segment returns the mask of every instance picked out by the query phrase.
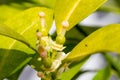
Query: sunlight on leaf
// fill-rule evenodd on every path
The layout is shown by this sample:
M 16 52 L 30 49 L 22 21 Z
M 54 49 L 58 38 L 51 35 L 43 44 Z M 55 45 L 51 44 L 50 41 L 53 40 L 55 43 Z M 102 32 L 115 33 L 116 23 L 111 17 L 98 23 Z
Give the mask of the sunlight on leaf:
M 0 13 L 1 11 L 0 16 L 0 21 L 1 23 L 10 18 L 11 18 L 16 14 L 22 11 L 22 9 L 17 9 L 9 5 L 0 5 Z
M 86 61 L 87 60 L 84 60 L 76 64 L 71 68 L 67 71 L 62 73 L 63 74 L 59 75 L 58 80 L 67 80 L 65 79 L 70 80 L 80 71 L 80 70 L 83 65 Z
M 24 43 L 29 47 L 34 50 L 34 48 L 31 48 L 30 44 L 27 42 L 25 38 L 10 28 L 3 24 L 0 24 L 0 35 L 6 36 L 17 40 Z
M 68 21 L 69 23 L 69 25 L 68 30 L 69 30 L 79 22 L 81 21 L 88 16 L 103 4 L 106 0 L 71 0 L 73 1 L 67 0 L 58 0 L 56 1 L 55 12 L 55 18 L 57 30 L 57 34 L 61 34 L 60 33 L 62 29 L 62 22 L 64 21 Z
M 66 58 L 65 61 L 67 61 L 72 60 L 70 61 L 74 61 L 78 60 L 77 61 L 86 56 L 94 53 L 97 52 L 105 51 L 114 52 L 120 53 L 120 49 L 119 45 L 120 47 L 119 39 L 120 41 L 120 36 L 117 34 L 120 34 L 120 24 L 111 24 L 113 25 L 109 25 L 104 27 L 97 30 L 87 37 L 76 46 L 70 53 Z
M 35 8 L 31 8 L 22 12 L 14 17 L 15 18 L 10 19 L 5 22 L 6 25 L 10 27 L 10 28 L 14 30 L 27 39 L 27 40 L 30 44 L 31 45 L 35 48 L 36 46 L 36 40 L 37 40 L 36 36 L 36 32 L 39 28 L 40 30 L 40 20 L 38 15 L 40 11 L 41 12 L 42 11 L 46 13 L 46 17 L 45 17 L 47 28 L 48 26 L 48 30 L 51 26 L 52 22 L 52 15 L 53 13 L 51 9 L 36 7 Z M 3 48 L 7 48 L 12 49 L 10 48 L 14 49 L 13 48 L 15 49 L 24 51 L 29 54 L 34 53 L 33 51 L 23 44 L 15 40 L 7 38 L 3 36 L 0 36 L 2 39 L 1 41 L 0 39 L 0 44 L 5 43 L 7 40 L 7 43 L 1 46 L 0 47 Z
M 29 62 L 32 58 L 28 56 L 31 54 L 33 54 L 36 52 L 34 51 L 24 44 L 18 41 L 8 37 L 3 36 L 0 35 L 0 50 L 1 48 L 0 53 L 0 73 L 3 73 L 1 74 L 0 75 L 0 80 L 13 74 L 19 70 Z M 37 41 L 36 34 L 36 29 L 37 31 L 40 27 L 40 22 L 39 15 L 38 17 L 39 12 L 44 11 L 46 15 L 45 19 L 47 24 L 46 23 L 47 27 L 51 27 L 52 22 L 52 18 L 53 12 L 51 9 L 36 7 L 34 8 L 32 8 L 24 11 L 12 18 L 11 18 L 4 23 L 13 30 L 14 30 L 21 35 L 27 39 L 28 41 L 32 46 L 32 47 L 37 48 L 35 47 L 36 45 L 36 39 Z M 2 26 L 1 31 L 4 31 L 4 35 L 5 34 L 8 36 L 9 36 L 8 33 L 9 35 L 8 29 L 5 28 L 7 27 Z M 10 32 L 10 34 L 18 35 L 16 33 Z M 6 29 L 8 31 L 5 33 Z M 20 39 L 22 39 L 21 37 Z M 23 39 L 24 41 L 24 38 Z

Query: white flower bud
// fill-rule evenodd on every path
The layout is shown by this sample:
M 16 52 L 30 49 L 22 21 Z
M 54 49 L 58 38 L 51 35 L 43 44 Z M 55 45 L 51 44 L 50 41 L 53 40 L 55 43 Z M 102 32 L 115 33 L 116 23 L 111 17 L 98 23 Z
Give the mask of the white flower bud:
M 45 15 L 45 13 L 43 12 L 39 12 L 40 19 L 41 17 L 42 19 Z

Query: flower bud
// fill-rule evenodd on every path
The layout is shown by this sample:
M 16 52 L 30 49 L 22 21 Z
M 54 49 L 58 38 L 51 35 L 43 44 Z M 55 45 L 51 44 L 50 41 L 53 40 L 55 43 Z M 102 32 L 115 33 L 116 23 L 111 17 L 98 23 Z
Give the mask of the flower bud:
M 64 44 L 66 40 L 64 36 L 58 35 L 56 38 L 56 42 L 59 44 Z
M 43 12 L 39 12 L 39 14 L 40 18 L 41 18 L 45 17 L 45 13 Z
M 69 22 L 67 21 L 63 21 L 62 24 L 63 28 L 65 28 L 69 27 Z
M 44 73 L 42 72 L 37 72 L 37 76 L 41 78 L 44 78 Z
M 41 58 L 47 58 L 47 51 L 41 46 L 38 47 L 38 51 L 39 53 Z

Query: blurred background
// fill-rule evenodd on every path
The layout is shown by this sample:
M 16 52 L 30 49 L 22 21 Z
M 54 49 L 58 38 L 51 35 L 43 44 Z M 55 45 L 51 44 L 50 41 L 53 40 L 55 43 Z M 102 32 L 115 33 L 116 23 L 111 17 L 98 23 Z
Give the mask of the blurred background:
M 70 32 L 67 33 L 66 36 L 68 40 L 66 44 L 65 45 L 70 47 L 70 49 L 66 49 L 65 52 L 69 52 L 73 47 L 85 37 L 89 35 L 94 30 L 96 30 L 101 27 L 106 25 L 116 23 L 120 23 L 120 0 L 108 0 L 108 2 L 103 5 L 94 13 L 89 16 L 81 22 L 75 26 L 78 30 L 79 27 L 81 29 L 81 33 L 85 35 L 80 37 L 82 38 L 76 38 L 77 36 L 74 38 L 78 41 L 74 43 L 72 43 L 71 44 L 70 38 L 69 34 Z M 43 6 L 50 8 L 54 8 L 55 6 L 54 4 L 56 0 L 0 0 L 0 23 L 2 23 L 6 20 L 15 16 L 12 14 L 16 14 L 15 15 L 21 12 L 26 9 L 37 6 Z M 108 59 L 103 55 L 99 53 L 92 55 L 87 62 L 88 63 L 85 63 L 81 70 L 87 71 L 80 75 L 79 76 L 76 80 L 92 80 L 96 73 L 96 71 L 100 69 L 105 67 L 106 66 L 106 62 Z M 36 76 L 37 72 L 34 70 L 28 65 L 27 65 L 22 72 L 19 78 L 19 80 L 39 80 L 41 79 Z M 111 52 L 109 56 L 113 56 L 111 57 L 118 60 L 120 60 L 120 56 L 112 53 Z M 113 77 L 112 75 L 111 80 L 119 80 L 117 76 L 113 74 Z M 55 22 L 53 22 L 53 27 L 50 32 L 54 32 L 55 28 Z M 88 31 L 88 33 L 84 33 L 84 31 Z M 90 29 L 92 31 L 89 31 Z M 6 80 L 8 79 L 3 79 Z M 88 28 L 89 30 L 87 30 Z M 72 44 L 72 46 L 70 45 Z M 87 28 L 84 28 L 85 27 Z
M 91 27 L 94 26 L 98 27 L 102 26 L 100 27 L 110 24 L 115 23 L 119 23 L 120 21 L 120 15 L 118 14 L 103 12 L 104 13 L 100 12 L 97 12 L 92 14 L 83 21 L 80 23 L 78 24 Z M 86 72 L 78 77 L 76 80 L 92 80 L 96 73 L 96 71 L 102 68 L 106 65 L 106 60 L 102 54 L 98 53 L 93 55 L 92 55 L 87 62 L 82 68 L 82 70 L 89 70 L 89 72 Z M 19 79 L 20 80 L 41 80 L 35 75 L 38 73 L 29 66 L 27 66 L 22 73 Z M 110 79 L 113 80 L 119 80 L 116 76 L 112 75 L 114 76 Z M 115 53 L 114 55 L 111 56 L 114 56 L 116 59 L 116 57 Z M 55 27 L 55 25 L 52 26 Z

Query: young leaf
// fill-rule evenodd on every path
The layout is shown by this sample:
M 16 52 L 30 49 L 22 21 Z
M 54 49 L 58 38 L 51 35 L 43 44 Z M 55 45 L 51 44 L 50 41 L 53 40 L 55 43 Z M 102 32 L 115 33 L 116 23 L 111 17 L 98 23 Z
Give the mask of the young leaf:
M 119 4 L 120 0 L 108 0 L 105 4 L 100 7 L 99 10 L 105 11 L 112 12 L 120 14 L 120 2 Z M 112 5 L 112 6 L 111 7 L 111 5 Z
M 0 43 L 0 73 L 3 73 L 1 74 L 0 75 L 0 80 L 13 74 L 19 70 L 26 64 L 31 60 L 31 56 L 30 58 L 27 54 L 34 54 L 35 52 L 26 46 L 22 43 L 18 41 L 14 40 L 11 38 L 3 36 L 0 35 L 0 40 L 1 38 Z M 53 11 L 49 9 L 45 8 L 35 7 L 36 8 L 32 8 L 25 11 L 15 16 L 15 17 L 11 19 L 11 18 L 5 22 L 5 24 L 18 33 L 20 33 L 21 36 L 22 34 L 35 49 L 36 41 L 36 30 L 40 28 L 40 20 L 38 15 L 41 11 L 45 12 L 46 16 L 45 19 L 47 24 L 45 24 L 49 27 L 51 27 L 52 21 L 52 17 Z M 6 50 L 1 50 L 4 49 Z
M 14 6 L 6 5 L 0 5 L 0 13 L 1 11 L 0 16 L 0 21 L 1 23 L 10 18 L 16 14 L 22 11 L 22 9 L 18 9 L 13 7 Z M 9 15 L 8 13 L 9 11 Z
M 65 36 L 66 38 L 65 46 L 66 46 L 68 47 L 63 50 L 67 53 L 71 51 L 78 43 L 91 33 L 96 30 L 100 28 L 101 27 L 95 27 L 89 26 L 91 27 L 86 26 L 76 25 L 76 26 L 67 32 Z
M 108 66 L 104 68 L 100 70 L 99 70 L 93 79 L 94 80 L 109 80 L 111 74 L 110 71 L 110 67 Z
M 79 43 L 70 53 L 66 58 L 65 61 L 72 61 L 79 60 L 85 56 L 92 54 L 96 52 L 107 51 L 120 53 L 120 49 L 119 45 L 120 47 L 120 41 L 119 43 L 120 38 L 119 33 L 120 35 L 120 24 L 111 24 L 113 25 L 109 25 L 105 27 L 99 29 L 94 32 Z
M 0 24 L 0 35 L 3 35 L 17 40 L 24 43 L 29 47 L 34 50 L 34 47 L 33 49 L 30 45 L 23 36 L 22 36 L 10 28 L 3 24 Z
M 58 0 L 56 1 L 55 12 L 55 16 L 57 31 L 57 32 L 59 35 L 62 29 L 62 22 L 64 21 L 68 21 L 69 23 L 69 25 L 68 30 L 69 30 L 79 22 L 81 21 L 88 16 L 103 4 L 106 0 L 71 0 L 73 1 L 69 0 Z
M 5 49 L 0 48 L 0 74 L 1 72 L 0 76 L 0 80 L 4 80 L 2 79 L 8 77 L 13 74 L 19 70 L 26 64 L 31 60 L 31 57 L 30 57 L 24 52 L 12 49 L 11 50 Z
M 86 59 L 76 64 L 71 68 L 67 71 L 62 73 L 62 74 L 58 76 L 58 80 L 66 80 L 67 77 L 67 80 L 71 80 L 80 70 L 80 69 L 82 66 L 86 61 Z
M 42 1 L 44 0 L 39 0 L 40 5 L 45 6 L 50 8 L 54 8 L 55 6 L 55 4 L 56 0 L 46 0 Z
M 11 18 L 15 16 L 17 14 L 28 8 L 35 6 L 39 4 L 40 6 L 40 2 L 37 0 L 28 0 L 30 1 L 26 0 L 9 0 L 3 1 L 5 0 L 0 0 L 0 13 L 1 11 L 0 16 L 0 22 L 2 22 L 6 21 L 6 20 Z
M 19 14 L 14 17 L 13 18 L 6 21 L 5 24 L 10 27 L 10 28 L 14 30 L 21 35 L 27 39 L 27 40 L 30 44 L 31 45 L 35 48 L 36 46 L 36 39 L 37 41 L 36 35 L 36 31 L 41 28 L 40 21 L 39 15 L 38 17 L 39 12 L 44 12 L 45 14 L 46 25 L 49 30 L 50 28 L 52 23 L 52 19 L 53 11 L 51 9 L 36 7 L 35 8 L 31 8 L 27 10 L 26 10 Z M 0 44 L 5 43 L 7 44 L 1 45 L 0 46 L 1 48 L 12 49 L 10 48 L 20 50 L 25 52 L 29 54 L 33 54 L 34 53 L 33 50 L 29 49 L 28 47 L 21 43 L 15 40 L 2 36 L 0 36 L 1 39 L 2 37 L 2 40 L 0 40 Z

